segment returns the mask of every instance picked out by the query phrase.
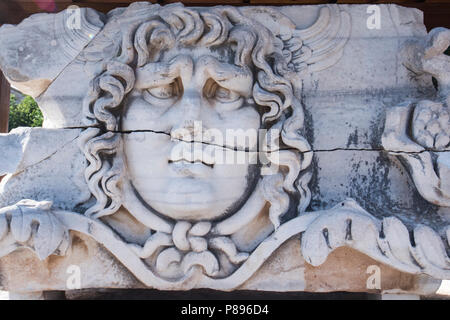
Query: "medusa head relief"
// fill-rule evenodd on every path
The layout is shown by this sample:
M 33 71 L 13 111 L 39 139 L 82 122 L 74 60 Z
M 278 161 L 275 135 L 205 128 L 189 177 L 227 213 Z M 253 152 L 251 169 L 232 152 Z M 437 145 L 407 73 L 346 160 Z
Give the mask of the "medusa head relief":
M 7 159 L 0 164 L 0 172 L 8 173 L 0 185 L 0 258 L 14 251 L 21 255 L 30 248 L 44 264 L 36 260 L 46 279 L 25 278 L 22 271 L 18 277 L 29 290 L 49 290 L 47 275 L 51 273 L 57 291 L 65 285 L 60 271 L 79 262 L 83 251 L 83 287 L 148 287 L 166 290 L 205 288 L 229 291 L 237 289 L 305 290 L 304 265 L 321 266 L 332 251 L 345 245 L 383 264 L 412 275 L 427 275 L 437 279 L 449 279 L 448 243 L 450 227 L 438 219 L 445 210 L 447 156 L 445 152 L 446 97 L 448 30 L 439 27 L 426 36 L 419 12 L 393 6 L 380 6 L 388 16 L 381 38 L 364 29 L 350 37 L 351 28 L 350 13 L 358 17 L 352 23 L 358 27 L 363 7 L 330 5 L 301 7 L 238 7 L 186 8 L 180 4 L 162 6 L 138 1 L 125 8 L 116 9 L 105 15 L 90 9 L 75 8 L 55 14 L 33 16 L 18 25 L 0 27 L 0 64 L 7 78 L 18 88 L 35 96 L 46 118 L 44 129 L 22 129 L 0 137 Z M 378 95 L 369 98 L 358 90 L 377 77 L 385 83 L 390 79 L 409 96 L 416 91 L 416 80 L 408 77 L 410 71 L 434 76 L 438 83 L 435 100 L 411 101 L 388 109 Z M 378 150 L 352 149 L 353 137 L 366 136 L 369 140 L 354 145 L 363 146 L 377 136 L 380 121 L 386 120 L 381 141 L 387 152 L 410 165 L 404 168 Z M 1 261 L 5 279 L 15 278 L 21 268 L 24 258 Z M 422 204 L 402 169 L 412 170 L 412 179 L 422 197 L 437 206 Z M 328 206 L 350 195 L 362 200 L 371 213 L 350 199 Z M 398 51 L 398 57 L 387 71 L 385 55 Z M 378 58 L 363 68 L 366 51 Z M 379 183 L 389 189 L 366 196 L 370 190 L 378 190 Z M 345 142 L 347 136 L 347 147 L 342 150 L 328 148 Z M 329 157 L 330 153 L 313 153 L 317 151 L 335 151 L 343 156 Z M 373 73 L 366 71 L 380 64 L 384 66 Z M 337 99 L 335 89 L 342 90 L 343 100 Z M 342 83 L 334 80 L 337 72 L 341 73 Z M 422 134 L 438 138 L 425 141 Z M 433 148 L 440 148 L 436 159 Z M 321 191 L 312 195 L 309 188 Z M 318 178 L 309 183 L 314 172 Z M 348 119 L 344 130 L 340 124 Z
M 220 7 L 197 9 L 174 6 L 153 6 L 145 13 L 140 9 L 140 15 L 117 12 L 111 35 L 96 38 L 81 56 L 89 67 L 89 56 L 97 57 L 95 63 L 101 70 L 94 70 L 90 88 L 84 106 L 85 125 L 81 146 L 88 162 L 85 177 L 93 198 L 84 214 L 113 226 L 111 217 L 126 212 L 146 228 L 149 232 L 145 241 L 128 245 L 162 277 L 179 278 L 196 270 L 209 276 L 227 276 L 239 267 L 262 241 L 285 221 L 304 212 L 309 206 L 312 151 L 305 137 L 304 112 L 300 98 L 302 74 L 326 68 L 338 60 L 349 32 L 349 18 L 345 13 L 324 7 L 317 22 L 306 30 L 297 30 L 292 22 L 280 13 L 269 8 L 259 9 L 258 14 L 251 8 Z M 121 26 L 121 16 L 126 23 Z

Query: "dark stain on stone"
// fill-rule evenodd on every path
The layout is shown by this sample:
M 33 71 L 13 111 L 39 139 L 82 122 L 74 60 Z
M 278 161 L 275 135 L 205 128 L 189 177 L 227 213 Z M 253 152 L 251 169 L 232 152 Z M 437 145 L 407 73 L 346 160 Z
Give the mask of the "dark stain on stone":
M 376 159 L 370 166 L 361 168 L 361 162 L 357 161 L 352 165 L 354 174 L 347 189 L 347 196 L 353 198 L 364 208 L 372 214 L 379 217 L 381 212 L 380 208 L 387 208 L 394 209 L 397 205 L 389 196 L 390 192 L 389 167 L 389 161 L 383 153 L 379 153 Z M 361 173 L 364 169 L 368 169 L 369 173 Z
M 352 145 L 358 147 L 359 142 L 358 139 L 358 130 L 356 127 L 355 131 L 348 136 L 346 147 L 348 148 Z
M 319 171 L 320 169 L 317 162 L 317 158 L 313 158 L 312 165 L 311 163 L 312 171 L 312 177 L 309 185 L 312 196 L 311 195 L 311 200 L 309 208 L 306 210 L 321 210 L 327 208 L 328 204 L 328 202 L 327 201 L 323 201 L 324 197 L 321 195 L 320 184 Z

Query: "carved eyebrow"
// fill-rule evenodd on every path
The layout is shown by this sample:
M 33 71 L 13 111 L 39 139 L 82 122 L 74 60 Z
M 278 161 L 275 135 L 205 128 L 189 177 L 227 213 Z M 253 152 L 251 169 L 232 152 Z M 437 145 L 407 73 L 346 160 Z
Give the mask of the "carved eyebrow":
M 193 62 L 189 57 L 185 56 L 179 56 L 174 59 L 168 62 L 149 63 L 142 67 L 136 69 L 136 82 L 135 87 L 139 89 L 146 89 L 158 86 L 172 83 L 175 79 L 181 75 L 181 73 L 188 73 L 192 74 L 193 66 Z
M 202 57 L 198 63 L 199 70 L 225 88 L 239 93 L 245 97 L 250 97 L 252 92 L 253 84 L 253 76 L 249 68 L 245 67 L 241 67 L 227 63 L 223 63 L 212 57 Z

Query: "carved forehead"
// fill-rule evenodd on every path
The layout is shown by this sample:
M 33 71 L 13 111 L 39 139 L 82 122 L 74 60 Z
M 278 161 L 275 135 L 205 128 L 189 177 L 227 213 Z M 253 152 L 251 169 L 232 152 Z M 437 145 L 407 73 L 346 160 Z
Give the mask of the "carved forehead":
M 234 63 L 234 59 L 235 53 L 233 52 L 231 44 L 228 44 L 223 46 L 217 47 L 207 47 L 199 45 L 191 46 L 188 47 L 184 46 L 177 46 L 169 49 L 162 52 L 159 61 L 169 62 L 179 55 L 190 56 L 193 60 L 197 60 L 203 56 L 211 56 L 223 63 Z

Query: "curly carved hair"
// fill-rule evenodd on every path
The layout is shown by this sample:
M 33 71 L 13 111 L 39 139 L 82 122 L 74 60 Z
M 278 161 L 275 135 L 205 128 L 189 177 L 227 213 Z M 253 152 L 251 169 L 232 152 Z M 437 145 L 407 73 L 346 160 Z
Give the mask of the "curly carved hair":
M 119 131 L 119 117 L 126 95 L 133 89 L 135 80 L 134 68 L 142 66 L 150 62 L 157 62 L 163 52 L 172 48 L 176 45 L 186 46 L 193 45 L 208 47 L 218 47 L 222 45 L 230 45 L 234 53 L 234 64 L 238 66 L 251 66 L 255 71 L 256 80 L 253 87 L 253 97 L 258 107 L 265 111 L 262 116 L 263 125 L 268 128 L 279 128 L 281 133 L 278 139 L 292 150 L 279 150 L 279 166 L 289 170 L 280 170 L 275 174 L 262 176 L 264 198 L 270 203 L 269 217 L 275 227 L 279 226 L 281 216 L 288 211 L 291 199 L 289 193 L 298 195 L 298 211 L 303 212 L 309 204 L 310 192 L 307 186 L 311 176 L 307 169 L 311 163 L 312 155 L 309 144 L 303 136 L 304 111 L 300 100 L 296 97 L 295 84 L 290 81 L 292 71 L 288 64 L 289 55 L 284 48 L 283 41 L 272 34 L 270 30 L 250 18 L 245 16 L 236 8 L 225 6 L 203 9 L 190 9 L 178 4 L 165 6 L 152 5 L 152 15 L 133 24 L 130 28 L 120 31 L 120 39 L 111 57 L 102 59 L 102 69 L 91 82 L 89 92 L 84 103 L 84 122 L 90 127 L 83 131 L 80 146 L 88 161 L 85 177 L 96 204 L 88 209 L 84 214 L 97 218 L 115 213 L 121 207 L 121 183 L 123 168 L 123 162 L 117 154 L 122 145 Z

